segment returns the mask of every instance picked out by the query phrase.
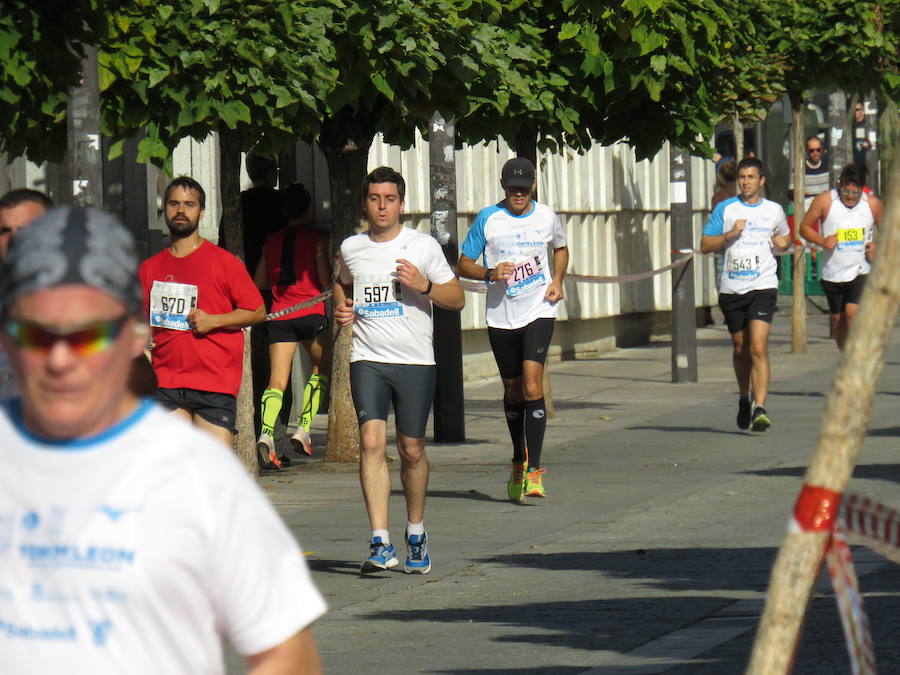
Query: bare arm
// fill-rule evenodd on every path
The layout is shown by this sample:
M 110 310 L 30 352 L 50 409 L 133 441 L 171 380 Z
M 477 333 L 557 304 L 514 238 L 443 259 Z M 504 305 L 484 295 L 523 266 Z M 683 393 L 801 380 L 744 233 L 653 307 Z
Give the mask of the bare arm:
M 819 195 L 814 198 L 802 221 L 798 230 L 800 235 L 806 240 L 823 248 L 831 250 L 836 247 L 837 239 L 835 235 L 825 238 L 813 228 L 815 224 L 826 217 L 828 208 L 831 200 L 830 193 L 825 192 Z
M 568 265 L 569 257 L 568 249 L 564 246 L 553 250 L 553 269 L 552 280 L 545 295 L 546 299 L 551 302 L 556 302 L 564 298 L 563 283 Z
M 266 319 L 265 305 L 261 304 L 255 310 L 237 309 L 221 314 L 209 314 L 200 309 L 193 309 L 188 316 L 188 321 L 195 333 L 204 334 L 216 329 L 225 329 L 236 330 L 261 323 Z
M 305 628 L 284 642 L 264 652 L 246 657 L 249 668 L 249 675 L 318 675 L 323 672 L 319 656 L 312 633 L 309 628 Z
M 484 267 L 465 255 L 461 255 L 458 263 L 456 269 L 457 274 L 461 277 L 486 281 L 486 276 L 489 268 Z M 509 262 L 500 262 L 493 271 L 489 281 L 505 280 L 511 276 L 515 267 L 513 263 Z
M 701 253 L 709 253 L 721 250 L 730 242 L 740 237 L 746 226 L 746 219 L 739 219 L 735 221 L 732 229 L 720 235 L 703 235 L 701 239 Z
M 317 244 L 316 255 L 316 264 L 317 272 L 320 288 L 324 289 L 327 288 L 331 281 L 331 267 L 329 257 L 330 238 L 327 233 L 322 235 Z
M 332 286 L 334 314 L 335 321 L 341 326 L 351 325 L 355 319 L 355 313 L 352 299 L 348 297 L 348 292 L 344 285 L 336 279 Z
M 271 288 L 266 267 L 265 256 L 263 255 L 260 259 L 254 274 L 254 283 L 260 290 L 266 290 Z
M 398 266 L 395 274 L 399 281 L 405 286 L 416 292 L 427 293 L 432 302 L 439 307 L 449 310 L 458 311 L 464 307 L 465 301 L 464 292 L 456 277 L 443 284 L 432 284 L 412 263 L 405 259 L 397 259 Z

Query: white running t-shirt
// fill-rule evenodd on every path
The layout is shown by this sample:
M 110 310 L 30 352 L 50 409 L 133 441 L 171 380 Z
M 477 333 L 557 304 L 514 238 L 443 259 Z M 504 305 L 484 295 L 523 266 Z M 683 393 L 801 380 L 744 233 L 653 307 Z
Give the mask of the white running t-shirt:
M 739 237 L 726 244 L 719 291 L 728 294 L 744 294 L 755 290 L 778 289 L 777 262 L 772 251 L 772 235 L 784 235 L 790 232 L 782 206 L 764 198 L 755 204 L 747 204 L 738 196 L 723 201 L 716 206 L 703 230 L 705 236 L 716 236 L 731 231 L 736 220 L 747 219 L 747 224 Z
M 397 259 L 407 259 L 434 285 L 444 284 L 454 279 L 455 275 L 436 240 L 430 236 L 404 226 L 397 236 L 388 241 L 376 242 L 365 232 L 346 238 L 341 246 L 340 282 L 351 289 L 356 315 L 353 330 L 351 362 L 364 360 L 384 363 L 418 365 L 434 365 L 432 307 L 430 297 L 403 285 L 396 279 Z
M 257 654 L 276 646 L 310 624 L 326 610 L 324 600 L 312 583 L 299 547 L 267 499 L 227 447 L 147 400 L 123 421 L 91 439 L 55 444 L 35 438 L 23 428 L 18 399 L 0 407 L 0 604 L 0 673 L 103 673 L 203 675 L 224 673 L 222 638 L 227 637 L 241 655 Z
M 547 206 L 533 201 L 529 212 L 519 216 L 513 215 L 502 202 L 481 210 L 472 225 L 462 246 L 462 254 L 476 261 L 484 255 L 484 267 L 495 268 L 501 262 L 516 263 L 515 275 L 506 283 L 499 281 L 488 284 L 486 307 L 486 323 L 491 328 L 513 329 L 525 326 L 540 318 L 557 318 L 558 302 L 549 302 L 545 297 L 547 286 L 553 279 L 552 259 L 548 255 L 548 247 L 555 249 L 566 247 L 566 234 L 556 213 Z
M 837 236 L 836 249 L 824 251 L 822 270 L 822 278 L 827 281 L 837 283 L 853 281 L 858 275 L 870 273 L 870 266 L 865 256 L 865 243 L 872 241 L 875 225 L 867 194 L 863 193 L 858 203 L 851 209 L 844 205 L 839 198 L 837 190 L 832 189 L 831 194 L 831 204 L 827 215 L 820 224 L 820 233 L 822 237 Z

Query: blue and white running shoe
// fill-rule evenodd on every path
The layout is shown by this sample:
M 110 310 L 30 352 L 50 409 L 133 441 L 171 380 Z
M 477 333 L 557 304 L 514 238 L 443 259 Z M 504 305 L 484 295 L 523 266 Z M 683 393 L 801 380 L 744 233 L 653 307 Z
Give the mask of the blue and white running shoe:
M 405 573 L 410 573 L 427 574 L 431 568 L 431 564 L 430 557 L 427 551 L 427 534 L 424 533 L 420 535 L 406 535 L 407 551 L 407 556 L 404 567 Z
M 370 545 L 369 557 L 362 564 L 360 571 L 361 574 L 370 573 L 395 567 L 399 564 L 393 545 L 383 543 L 381 537 L 374 537 Z

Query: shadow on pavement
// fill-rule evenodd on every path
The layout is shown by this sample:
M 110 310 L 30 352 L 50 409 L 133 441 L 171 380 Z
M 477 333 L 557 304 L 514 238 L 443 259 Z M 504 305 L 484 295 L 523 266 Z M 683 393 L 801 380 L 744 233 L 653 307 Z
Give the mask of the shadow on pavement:
M 690 426 L 673 426 L 651 425 L 634 426 L 626 427 L 627 430 L 655 430 L 667 432 L 705 433 L 710 433 L 745 436 L 750 435 L 750 431 L 741 431 L 727 430 L 708 427 Z
M 900 464 L 860 464 L 855 467 L 852 476 L 858 479 L 882 480 L 900 483 Z M 754 471 L 741 472 L 744 474 L 771 477 L 802 477 L 806 472 L 806 466 L 801 467 L 784 467 Z M 896 435 L 900 435 L 899 428 Z
M 479 501 L 507 503 L 511 503 L 505 498 L 497 498 L 487 494 L 474 490 L 455 491 L 451 490 L 428 490 L 428 500 L 444 498 L 453 499 L 467 499 Z M 403 489 L 395 489 L 391 491 L 391 496 L 404 496 Z
M 360 563 L 343 560 L 320 559 L 313 557 L 307 557 L 306 561 L 311 571 L 328 573 L 349 575 L 357 577 L 361 576 L 359 572 Z
M 477 562 L 488 564 L 496 564 L 556 572 L 579 571 L 593 571 L 608 577 L 639 580 L 642 586 L 678 591 L 739 590 L 764 590 L 767 585 L 770 571 L 777 549 L 769 547 L 756 548 L 692 548 L 634 549 L 626 551 L 514 554 L 482 559 Z

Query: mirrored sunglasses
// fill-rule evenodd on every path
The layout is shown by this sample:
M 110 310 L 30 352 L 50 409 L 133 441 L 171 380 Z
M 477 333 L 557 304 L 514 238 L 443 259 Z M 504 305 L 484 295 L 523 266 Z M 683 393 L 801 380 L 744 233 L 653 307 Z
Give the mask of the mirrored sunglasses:
M 98 353 L 108 348 L 120 334 L 129 315 L 124 315 L 115 319 L 99 322 L 70 331 L 65 331 L 24 320 L 6 319 L 2 326 L 19 348 L 45 355 L 61 340 L 65 341 L 73 352 L 79 356 L 87 356 Z
M 858 197 L 862 194 L 862 190 L 845 188 L 841 187 L 843 188 L 839 188 L 839 192 L 843 195 L 849 197 Z

